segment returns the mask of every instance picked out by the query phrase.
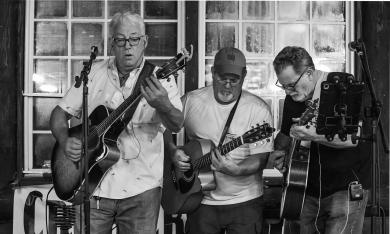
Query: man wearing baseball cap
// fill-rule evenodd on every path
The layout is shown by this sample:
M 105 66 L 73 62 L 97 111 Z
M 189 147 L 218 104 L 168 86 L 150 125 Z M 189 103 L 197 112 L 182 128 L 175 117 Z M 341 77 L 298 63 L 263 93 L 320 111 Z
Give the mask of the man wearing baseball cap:
M 265 141 L 254 144 L 244 144 L 223 155 L 215 148 L 211 153 L 212 168 L 217 189 L 209 191 L 203 191 L 204 196 L 200 206 L 193 212 L 189 214 L 186 226 L 186 233 L 196 234 L 217 233 L 238 234 L 242 233 L 249 234 L 260 233 L 262 228 L 263 210 L 263 194 L 262 171 L 266 164 L 269 152 L 273 151 L 273 141 Z M 247 73 L 245 56 L 241 51 L 235 48 L 222 48 L 215 56 L 214 65 L 211 69 L 213 80 L 213 86 L 201 88 L 185 94 L 182 98 L 184 117 L 184 125 L 187 135 L 190 140 L 201 138 L 211 140 L 216 147 L 219 143 L 229 115 L 235 105 L 236 109 L 226 134 L 222 139 L 222 143 L 226 143 L 250 130 L 252 126 L 266 122 L 272 125 L 272 117 L 269 106 L 260 98 L 242 89 L 243 82 Z M 185 154 L 183 150 L 178 149 L 172 142 L 169 146 L 172 160 L 177 168 L 182 171 L 190 170 L 190 156 Z

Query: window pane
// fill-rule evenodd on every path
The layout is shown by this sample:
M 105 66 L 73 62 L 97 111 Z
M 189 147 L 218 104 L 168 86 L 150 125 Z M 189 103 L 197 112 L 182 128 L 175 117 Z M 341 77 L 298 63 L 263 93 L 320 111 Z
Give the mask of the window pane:
M 63 18 L 67 16 L 68 2 L 67 0 L 58 0 L 54 1 L 50 0 L 36 0 L 35 3 L 35 18 Z
M 248 20 L 273 20 L 274 18 L 274 2 L 272 1 L 243 1 L 243 19 Z
M 33 130 L 50 130 L 49 122 L 50 120 L 50 116 L 51 112 L 54 108 L 59 102 L 61 98 L 34 98 L 33 101 Z
M 44 59 L 34 59 L 34 72 L 32 76 L 33 88 L 33 93 L 64 93 L 67 89 L 67 60 L 59 59 L 60 60 Z
M 33 134 L 33 168 L 42 168 L 43 164 L 47 164 L 49 161 L 45 161 L 51 159 L 52 150 L 55 143 L 55 138 L 50 134 Z
M 75 82 L 75 76 L 80 76 L 80 74 L 83 68 L 83 62 L 86 61 L 88 62 L 88 59 L 82 60 L 77 59 L 73 59 L 72 61 L 71 59 L 71 75 L 70 80 L 71 78 L 71 86 L 73 86 Z M 94 60 L 94 64 L 96 62 L 102 61 L 102 59 L 98 59 Z
M 345 58 L 345 25 L 313 25 L 313 43 L 315 55 L 321 57 L 334 58 L 336 57 L 341 58 Z
M 238 24 L 234 23 L 206 23 L 206 56 L 215 55 L 218 50 L 224 47 L 235 47 L 236 43 L 236 32 L 238 32 Z
M 278 19 L 281 20 L 290 20 L 292 21 L 297 20 L 295 21 L 309 20 L 309 1 L 280 1 L 282 2 L 278 2 Z
M 312 3 L 313 11 L 312 15 L 314 20 L 318 20 L 325 21 L 323 20 L 330 21 L 345 21 L 345 2 L 343 1 L 337 1 L 333 2 L 329 1 L 313 1 Z
M 206 4 L 206 19 L 238 19 L 238 2 L 236 1 L 207 1 Z
M 72 23 L 72 55 L 80 55 L 89 56 L 91 51 L 91 46 L 98 46 L 99 55 L 103 55 L 104 48 L 103 37 L 103 23 Z
M 283 48 L 286 46 L 298 46 L 303 47 L 307 49 L 309 48 L 309 25 L 303 24 L 279 24 L 278 27 L 278 50 L 275 52 L 277 53 Z
M 243 26 L 243 37 L 245 40 L 243 47 L 246 54 L 255 55 L 272 55 L 274 46 L 273 47 L 274 39 L 274 24 L 246 23 Z
M 177 51 L 177 23 L 146 23 L 146 33 L 148 36 L 148 45 L 145 52 L 145 56 L 175 56 Z
M 123 0 L 113 1 L 109 0 L 108 3 L 108 7 L 109 17 L 111 18 L 115 13 L 120 12 L 124 12 L 131 11 L 129 12 L 140 14 L 140 1 L 133 1 Z
M 320 59 L 316 58 L 318 59 L 313 59 L 315 64 L 316 68 L 317 69 L 328 72 L 345 72 L 346 70 L 346 66 L 344 61 L 339 61 L 324 59 Z
M 262 93 L 271 91 L 268 88 L 270 84 L 270 81 L 272 77 L 273 70 L 271 61 L 249 61 L 251 60 L 247 61 L 247 76 L 246 76 L 244 81 L 243 88 L 254 93 Z
M 214 60 L 212 59 L 207 59 L 205 62 L 205 86 L 209 86 L 212 85 L 212 78 L 211 67 L 213 66 Z
M 147 19 L 177 19 L 177 2 L 175 1 L 145 1 L 144 4 L 145 15 L 144 18 Z
M 35 41 L 34 55 L 59 56 L 63 56 L 67 55 L 67 44 L 68 46 L 67 35 L 68 31 L 67 28 L 67 24 L 62 22 L 35 22 L 35 28 L 34 43 Z
M 72 4 L 73 8 L 73 17 L 87 17 L 102 18 L 103 14 L 104 4 L 102 0 L 96 0 L 92 1 L 86 0 L 73 0 Z

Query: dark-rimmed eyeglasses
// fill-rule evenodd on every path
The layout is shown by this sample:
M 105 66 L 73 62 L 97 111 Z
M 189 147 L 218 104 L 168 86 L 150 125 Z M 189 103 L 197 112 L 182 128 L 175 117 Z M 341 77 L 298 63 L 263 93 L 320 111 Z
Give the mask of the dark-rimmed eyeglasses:
M 145 35 L 141 35 L 141 36 L 125 38 L 119 37 L 114 38 L 114 40 L 115 44 L 119 47 L 123 47 L 127 44 L 125 43 L 128 42 L 130 46 L 138 46 L 140 41 Z
M 275 85 L 280 88 L 285 90 L 294 91 L 295 89 L 295 87 L 306 72 L 308 71 L 309 67 L 307 67 L 302 73 L 296 81 L 288 84 L 282 85 L 284 84 L 280 84 L 278 80 L 276 81 Z

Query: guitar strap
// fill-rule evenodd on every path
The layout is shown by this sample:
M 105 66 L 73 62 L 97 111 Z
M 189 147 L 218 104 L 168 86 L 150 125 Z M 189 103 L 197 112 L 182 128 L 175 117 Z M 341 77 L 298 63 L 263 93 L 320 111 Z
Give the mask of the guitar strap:
M 140 73 L 136 82 L 134 86 L 132 94 L 126 99 L 128 99 L 132 100 L 132 104 L 129 108 L 124 114 L 122 120 L 122 121 L 125 125 L 125 126 L 130 122 L 141 99 L 141 92 L 140 88 L 142 83 L 143 85 L 145 78 L 146 78 L 152 75 L 153 71 L 154 71 L 155 65 L 145 60 L 143 68 Z
M 230 112 L 230 114 L 229 115 L 226 123 L 221 136 L 218 146 L 219 148 L 223 143 L 224 139 L 230 126 L 230 124 L 231 122 L 237 107 L 241 96 L 241 92 L 240 95 L 239 95 L 235 104 Z

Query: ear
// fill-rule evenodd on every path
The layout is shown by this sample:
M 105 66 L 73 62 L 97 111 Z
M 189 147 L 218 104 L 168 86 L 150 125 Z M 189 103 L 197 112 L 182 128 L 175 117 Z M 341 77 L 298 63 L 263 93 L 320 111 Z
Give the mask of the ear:
M 145 35 L 144 40 L 144 48 L 146 48 L 148 44 L 148 35 Z
M 242 76 L 242 80 L 244 80 L 244 78 L 245 78 L 247 74 L 247 69 L 245 68 L 247 67 L 243 68 Z

